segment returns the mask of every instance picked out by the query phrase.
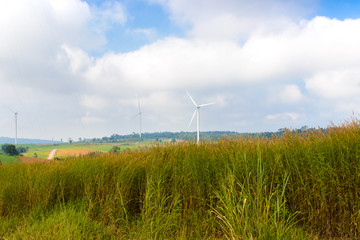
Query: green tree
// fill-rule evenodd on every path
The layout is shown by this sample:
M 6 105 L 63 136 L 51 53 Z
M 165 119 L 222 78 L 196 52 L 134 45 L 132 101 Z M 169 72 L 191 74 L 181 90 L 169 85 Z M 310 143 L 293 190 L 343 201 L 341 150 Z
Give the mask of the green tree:
M 6 147 L 10 144 L 3 144 L 1 147 L 2 150 L 5 154 L 6 150 Z
M 5 153 L 11 156 L 17 155 L 19 154 L 17 150 L 15 145 L 9 144 L 8 144 L 5 149 Z

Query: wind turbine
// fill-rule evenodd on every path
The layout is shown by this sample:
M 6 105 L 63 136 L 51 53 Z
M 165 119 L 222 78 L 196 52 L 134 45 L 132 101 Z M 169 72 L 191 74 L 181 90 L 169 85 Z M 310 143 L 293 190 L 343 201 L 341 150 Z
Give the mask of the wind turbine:
M 140 127 L 139 130 L 139 136 L 141 140 L 142 134 L 142 115 L 140 105 L 140 99 L 138 96 L 138 110 L 139 110 L 138 114 L 135 115 L 135 117 L 139 116 Z
M 15 118 L 15 145 L 17 145 L 17 118 L 18 112 L 16 112 L 12 111 L 9 107 L 9 109 L 13 114 L 14 112 Z
M 187 94 L 195 106 L 196 107 L 193 115 L 189 124 L 189 128 L 196 114 L 197 118 L 197 144 L 199 144 L 199 140 L 200 140 L 199 136 L 200 130 L 200 108 L 206 106 L 211 105 L 216 103 L 214 102 L 203 104 L 198 105 L 187 91 L 186 92 Z

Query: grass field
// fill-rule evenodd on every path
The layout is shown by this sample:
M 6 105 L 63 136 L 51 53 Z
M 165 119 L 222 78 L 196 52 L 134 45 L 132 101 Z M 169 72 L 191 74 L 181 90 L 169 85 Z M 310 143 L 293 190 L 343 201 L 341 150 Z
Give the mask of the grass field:
M 112 143 L 76 143 L 70 144 L 66 143 L 62 144 L 35 144 L 23 145 L 29 147 L 28 152 L 22 154 L 27 157 L 33 157 L 36 152 L 38 158 L 42 158 L 47 159 L 48 155 L 52 149 L 57 149 L 59 150 L 55 156 L 55 157 L 59 157 L 63 158 L 69 156 L 81 154 L 86 154 L 90 152 L 98 152 L 96 151 L 104 152 L 108 152 L 111 148 L 115 146 L 119 146 L 123 150 L 127 149 L 132 150 L 138 149 L 142 147 L 147 147 L 152 145 L 154 143 L 151 141 L 143 141 L 139 142 L 134 142 Z
M 16 162 L 19 162 L 19 159 L 15 156 L 9 156 L 0 154 L 0 162 L 3 164 L 8 164 Z
M 201 142 L 199 146 L 192 142 L 160 145 L 112 154 L 90 155 L 38 164 L 8 164 L 0 166 L 0 238 L 7 239 L 217 239 L 360 239 L 360 121 L 355 119 L 340 126 L 333 126 L 325 132 L 320 130 L 301 133 L 286 132 L 283 136 L 270 139 L 248 138 L 224 138 L 216 142 Z

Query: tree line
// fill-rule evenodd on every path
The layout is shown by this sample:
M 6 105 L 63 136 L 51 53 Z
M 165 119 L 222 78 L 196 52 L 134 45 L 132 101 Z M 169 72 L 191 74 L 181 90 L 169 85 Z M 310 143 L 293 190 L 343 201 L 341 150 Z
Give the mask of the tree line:
M 113 134 L 110 136 L 105 136 L 101 138 L 83 139 L 79 139 L 79 142 L 116 142 L 129 141 L 150 140 L 154 140 L 161 141 L 162 139 L 166 139 L 191 141 L 196 139 L 196 132 L 183 132 L 185 131 L 177 132 L 170 132 L 167 131 L 163 132 L 159 132 L 147 133 L 149 132 L 142 133 L 142 137 L 140 140 L 139 134 L 134 132 L 130 134 L 125 135 Z M 300 134 L 306 133 L 309 131 L 316 130 L 313 128 L 309 128 L 306 126 L 300 127 L 302 128 L 292 130 L 287 128 L 282 128 L 275 132 L 267 131 L 269 132 L 245 133 L 241 133 L 233 131 L 209 131 L 201 132 L 200 137 L 205 140 L 212 140 L 216 141 L 222 137 L 242 137 L 246 138 L 248 137 L 257 138 L 255 137 L 264 138 L 269 138 L 281 136 L 286 131 L 296 132 Z M 324 133 L 325 129 L 321 128 Z
M 1 150 L 3 154 L 6 154 L 11 156 L 15 156 L 19 155 L 28 151 L 29 147 L 24 147 L 20 146 L 16 147 L 15 145 L 11 144 L 4 144 L 2 145 L 1 146 Z

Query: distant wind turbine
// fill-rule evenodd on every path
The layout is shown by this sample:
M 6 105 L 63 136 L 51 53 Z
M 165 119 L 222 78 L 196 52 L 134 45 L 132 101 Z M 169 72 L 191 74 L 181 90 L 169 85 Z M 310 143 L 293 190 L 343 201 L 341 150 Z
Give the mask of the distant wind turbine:
M 197 104 L 188 92 L 186 91 L 187 94 L 195 106 L 196 107 L 193 115 L 189 124 L 189 128 L 196 114 L 197 118 L 197 144 L 199 144 L 200 136 L 200 108 L 206 106 L 211 105 L 216 103 L 214 102 L 203 104 L 197 105 Z
M 142 134 L 142 115 L 140 105 L 140 99 L 138 96 L 138 110 L 139 110 L 138 114 L 135 115 L 135 117 L 139 116 L 140 127 L 139 128 L 139 136 L 141 140 Z
M 17 145 L 17 118 L 18 112 L 15 112 L 9 108 L 9 109 L 13 114 L 14 112 L 15 118 L 15 145 Z

